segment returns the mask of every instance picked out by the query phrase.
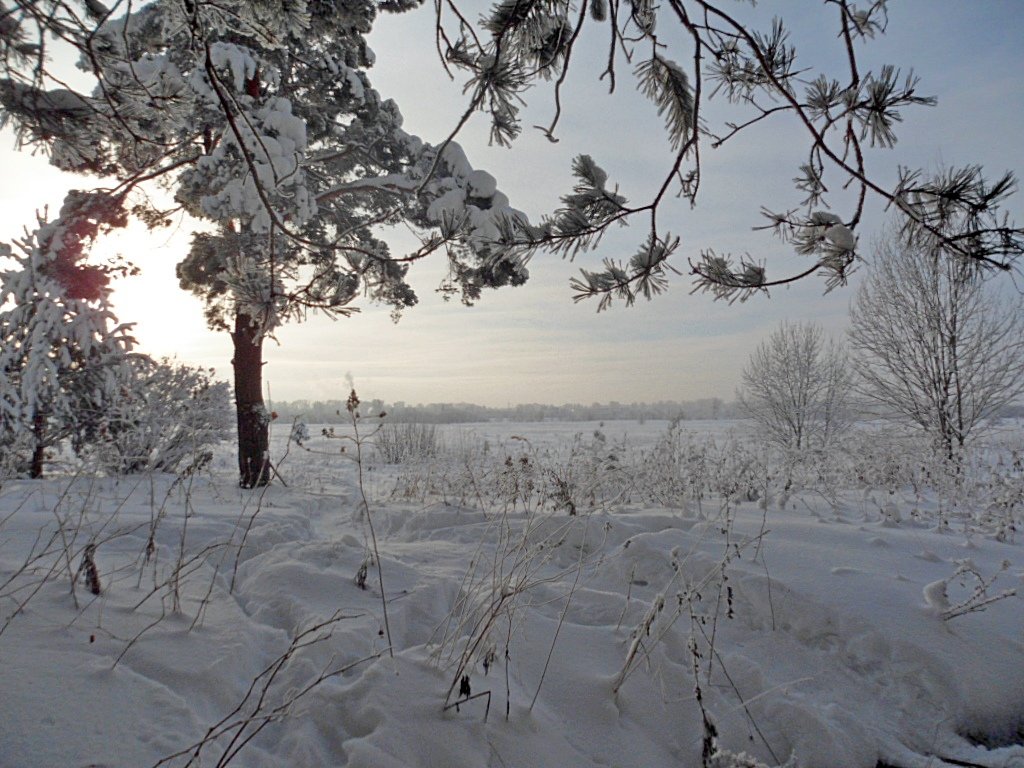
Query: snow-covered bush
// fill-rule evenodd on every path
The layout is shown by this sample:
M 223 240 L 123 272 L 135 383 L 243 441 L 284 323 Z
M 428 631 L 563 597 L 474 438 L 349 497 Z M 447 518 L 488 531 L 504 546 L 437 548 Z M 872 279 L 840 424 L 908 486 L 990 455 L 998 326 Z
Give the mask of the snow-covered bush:
M 33 454 L 34 448 L 34 439 L 32 433 L 27 431 L 20 431 L 3 428 L 0 432 L 0 481 L 7 479 L 28 475 L 30 470 L 30 458 Z
M 435 425 L 410 423 L 406 424 L 397 424 L 383 423 L 373 437 L 375 449 L 380 460 L 388 464 L 398 464 L 416 460 L 436 457 L 442 451 Z
M 96 430 L 85 436 L 85 444 L 75 447 L 94 456 L 103 470 L 117 475 L 148 470 L 174 472 L 191 471 L 208 462 L 212 455 L 210 448 L 230 436 L 232 414 L 228 383 L 212 380 L 210 371 L 176 363 L 170 360 L 157 361 L 145 356 L 135 356 L 120 369 L 119 396 L 97 420 Z
M 728 498 L 735 502 L 754 501 L 762 497 L 771 478 L 769 455 L 763 447 L 741 435 L 732 433 L 718 439 L 711 436 L 698 436 L 686 430 L 681 420 L 674 420 L 652 448 L 644 451 L 632 462 L 630 473 L 634 480 L 635 493 L 643 500 L 673 507 L 693 506 L 698 513 L 704 513 L 704 502 L 711 499 Z
M 935 453 L 931 445 L 904 431 L 877 424 L 862 424 L 828 447 L 812 450 L 784 449 L 739 430 L 716 436 L 689 432 L 682 421 L 673 423 L 650 447 L 631 446 L 626 440 L 610 441 L 601 434 L 580 434 L 558 446 L 534 445 L 520 438 L 468 446 L 466 434 L 459 452 L 447 451 L 398 466 L 381 488 L 390 500 L 451 503 L 504 512 L 543 511 L 569 514 L 620 509 L 639 502 L 677 509 L 703 517 L 716 514 L 724 501 L 736 505 L 755 503 L 764 509 L 819 508 L 823 500 L 836 514 L 853 513 L 882 517 L 898 525 L 900 521 L 1012 541 L 1024 523 L 1024 466 L 1018 442 L 995 436 L 966 450 L 955 462 Z
M 994 528 L 996 540 L 1013 542 L 1016 532 L 1024 522 L 1024 455 L 1019 447 L 1009 450 L 1006 460 L 1002 456 L 991 469 L 988 480 L 988 504 L 982 507 L 981 518 L 983 522 L 987 522 Z

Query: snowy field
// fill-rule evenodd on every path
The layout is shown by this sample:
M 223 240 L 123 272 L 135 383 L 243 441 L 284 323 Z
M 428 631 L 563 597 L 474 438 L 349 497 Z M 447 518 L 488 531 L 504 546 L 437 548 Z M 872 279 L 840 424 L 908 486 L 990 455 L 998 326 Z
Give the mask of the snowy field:
M 466 768 L 750 766 L 859 767 L 1024 766 L 1024 616 L 1020 525 L 1024 510 L 1024 431 L 1008 430 L 957 474 L 920 458 L 919 446 L 870 429 L 857 433 L 839 453 L 793 461 L 774 455 L 727 422 L 595 424 L 488 424 L 439 427 L 433 435 L 398 425 L 388 438 L 425 445 L 398 464 L 385 464 L 367 422 L 358 446 L 344 429 L 288 447 L 286 425 L 274 424 L 273 456 L 283 483 L 252 491 L 237 489 L 230 443 L 197 476 L 144 475 L 115 478 L 63 475 L 43 481 L 7 481 L 0 488 L 0 760 L 2 768 L 117 766 L 325 766 Z

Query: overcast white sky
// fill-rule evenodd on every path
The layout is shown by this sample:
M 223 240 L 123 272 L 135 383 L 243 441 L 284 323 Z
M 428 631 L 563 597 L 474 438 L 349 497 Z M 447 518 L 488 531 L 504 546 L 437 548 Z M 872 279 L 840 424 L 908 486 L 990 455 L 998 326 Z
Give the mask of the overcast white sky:
M 395 326 L 384 309 L 363 304 L 361 314 L 334 322 L 318 317 L 281 331 L 266 347 L 265 377 L 273 399 L 344 398 L 346 373 L 351 373 L 362 396 L 410 402 L 468 401 L 494 405 L 525 402 L 651 401 L 719 396 L 730 400 L 749 351 L 782 319 L 815 320 L 837 334 L 843 331 L 852 287 L 822 296 L 823 285 L 815 280 L 734 306 L 692 294 L 687 276 L 676 277 L 668 294 L 629 309 L 619 304 L 598 316 L 595 303 L 572 304 L 568 280 L 580 266 L 597 266 L 601 257 L 628 258 L 644 235 L 632 229 L 609 236 L 601 250 L 569 264 L 551 255 L 535 259 L 527 286 L 490 292 L 473 308 L 445 302 L 434 291 L 445 270 L 440 259 L 414 266 L 414 283 L 421 301 Z M 897 165 L 983 164 L 993 176 L 1007 168 L 1024 173 L 1024 1 L 897 0 L 891 4 L 889 33 L 863 50 L 862 70 L 888 62 L 921 75 L 921 92 L 939 97 L 939 107 L 907 111 L 896 150 L 872 152 L 869 165 L 882 181 L 891 181 Z M 631 200 L 640 200 L 660 178 L 671 155 L 653 107 L 632 93 L 623 67 L 617 97 L 609 98 L 597 78 L 603 68 L 604 40 L 586 46 L 571 84 L 557 145 L 528 126 L 551 121 L 551 93 L 536 90 L 524 118 L 525 133 L 511 150 L 487 146 L 487 122 L 480 116 L 459 139 L 474 165 L 494 174 L 514 205 L 535 219 L 552 210 L 571 185 L 570 159 L 581 152 L 593 155 Z M 684 242 L 675 263 L 682 271 L 701 248 L 752 253 L 780 276 L 795 263 L 768 234 L 754 231 L 762 204 L 781 209 L 800 202 L 789 183 L 803 157 L 805 141 L 789 122 L 762 125 L 717 151 L 705 150 L 703 192 L 696 211 L 680 205 L 665 222 Z M 136 230 L 112 243 L 144 270 L 144 276 L 124 281 L 114 295 L 120 319 L 134 322 L 144 351 L 216 368 L 221 377 L 230 378 L 230 342 L 226 334 L 206 332 L 199 302 L 178 289 L 173 268 L 186 249 L 185 232 L 150 234 Z M 437 143 L 452 129 L 463 107 L 461 84 L 447 81 L 432 46 L 431 8 L 379 19 L 370 43 L 378 56 L 371 78 L 378 91 L 400 104 L 407 130 Z M 56 207 L 70 182 L 39 158 L 13 152 L 10 133 L 0 134 L 0 239 L 15 237 L 45 203 Z M 802 59 L 817 65 L 835 57 L 834 12 L 815 1 L 759 3 L 761 15 L 784 14 Z M 877 204 L 858 234 L 868 244 L 884 218 Z M 1010 211 L 1021 222 L 1024 202 L 1015 198 Z

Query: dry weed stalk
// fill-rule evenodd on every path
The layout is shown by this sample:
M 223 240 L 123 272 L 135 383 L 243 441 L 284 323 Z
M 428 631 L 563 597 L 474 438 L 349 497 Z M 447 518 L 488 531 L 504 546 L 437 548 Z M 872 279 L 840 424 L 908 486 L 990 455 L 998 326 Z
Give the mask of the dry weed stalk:
M 0 626 L 0 636 L 4 633 L 14 619 L 23 612 L 31 600 L 51 582 L 67 578 L 69 593 L 76 612 L 83 609 L 78 597 L 78 584 L 84 580 L 92 596 L 98 596 L 100 588 L 100 574 L 95 555 L 100 546 L 134 533 L 142 526 L 116 527 L 126 499 L 121 499 L 111 511 L 102 513 L 97 478 L 90 479 L 77 503 L 72 503 L 73 491 L 80 486 L 82 477 L 80 473 L 73 476 L 64 484 L 49 510 L 56 523 L 39 529 L 24 559 L 0 584 L 0 598 L 12 601 L 15 607 Z M 27 497 L 14 511 L 21 511 L 28 501 Z M 127 495 L 134 492 L 134 486 Z
M 436 647 L 433 656 L 452 670 L 451 682 L 445 694 L 443 708 L 447 710 L 455 704 L 477 698 L 468 694 L 464 683 L 477 663 L 482 663 L 486 672 L 497 658 L 497 642 L 492 638 L 499 626 L 503 626 L 506 688 L 506 719 L 510 711 L 510 688 L 509 673 L 510 645 L 516 623 L 517 608 L 522 598 L 540 585 L 556 583 L 571 576 L 573 580 L 563 607 L 531 705 L 535 703 L 545 679 L 564 620 L 587 563 L 587 536 L 589 516 L 558 516 L 544 511 L 547 505 L 527 503 L 530 495 L 523 496 L 523 487 L 517 479 L 507 485 L 508 496 L 499 513 L 490 519 L 480 538 L 460 584 L 460 596 L 443 622 L 435 629 Z M 577 562 L 572 566 L 547 572 L 571 530 L 581 525 L 584 531 Z M 513 514 L 521 504 L 524 512 Z M 493 541 L 493 553 L 488 554 Z
M 714 630 L 723 601 L 727 607 L 727 614 L 731 619 L 733 598 L 727 575 L 728 566 L 747 548 L 760 542 L 769 531 L 763 530 L 754 537 L 736 543 L 732 536 L 732 523 L 731 504 L 727 498 L 722 506 L 722 526 L 720 531 L 727 541 L 721 559 L 693 583 L 687 583 L 684 566 L 688 556 L 681 558 L 678 549 L 673 550 L 671 561 L 672 575 L 661 591 L 657 594 L 638 624 L 631 632 L 625 659 L 612 690 L 615 695 L 637 668 L 649 662 L 651 653 L 671 630 L 681 615 L 694 612 L 694 603 L 703 600 L 703 596 L 709 587 L 715 586 L 717 591 L 712 622 L 711 648 L 714 649 Z M 707 620 L 700 616 L 701 621 Z
M 208 728 L 206 734 L 196 742 L 158 761 L 153 768 L 169 765 L 182 758 L 188 758 L 181 768 L 212 764 L 205 760 L 205 756 L 212 748 L 223 745 L 220 753 L 213 765 L 217 768 L 223 768 L 232 762 L 257 735 L 270 724 L 286 717 L 297 702 L 324 683 L 364 663 L 381 657 L 384 651 L 338 666 L 329 666 L 297 688 L 280 679 L 295 657 L 303 651 L 329 640 L 337 623 L 350 617 L 337 612 L 329 618 L 299 632 L 291 641 L 288 648 L 259 673 L 250 683 L 245 693 L 232 710 Z
M 388 609 L 388 604 L 377 538 L 366 490 L 364 449 L 381 430 L 380 421 L 368 435 L 360 432 L 361 415 L 359 409 L 360 402 L 356 390 L 352 388 L 346 402 L 346 407 L 354 435 L 334 435 L 333 430 L 324 432 L 324 436 L 349 441 L 355 450 L 351 457 L 355 463 L 357 474 L 357 486 L 360 498 L 361 519 L 365 520 L 370 536 L 370 549 L 376 568 L 381 591 L 381 601 L 384 630 L 389 656 L 394 656 Z M 382 413 L 377 418 L 382 418 L 386 415 Z

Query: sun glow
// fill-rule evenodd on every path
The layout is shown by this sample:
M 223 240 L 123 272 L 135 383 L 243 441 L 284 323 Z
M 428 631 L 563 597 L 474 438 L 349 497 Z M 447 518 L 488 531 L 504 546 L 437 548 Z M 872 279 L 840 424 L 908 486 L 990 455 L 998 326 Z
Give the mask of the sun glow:
M 226 377 L 230 368 L 230 341 L 225 333 L 213 333 L 206 327 L 201 300 L 178 288 L 175 267 L 189 247 L 189 228 L 175 224 L 165 229 L 152 232 L 139 222 L 133 220 L 127 228 L 101 236 L 89 256 L 90 263 L 101 264 L 118 254 L 141 270 L 139 275 L 113 280 L 113 311 L 121 323 L 134 323 L 133 334 L 138 342 L 137 350 L 158 357 L 175 357 L 186 363 L 218 368 L 219 377 Z M 16 241 L 35 226 L 38 215 L 52 219 L 58 216 L 65 190 L 83 186 L 83 178 L 63 173 L 49 164 L 43 155 L 26 152 L 7 153 L 0 188 L 0 241 Z M 6 129 L 0 132 L 0 145 L 8 146 L 14 142 L 13 134 Z
M 156 357 L 176 357 L 183 362 L 221 369 L 222 376 L 230 357 L 230 341 L 225 333 L 216 333 L 209 330 L 204 319 L 202 301 L 178 286 L 175 267 L 188 249 L 188 232 L 178 227 L 152 232 L 134 221 L 125 229 L 106 236 L 94 249 L 93 261 L 99 264 L 116 253 L 138 268 L 139 275 L 116 279 L 113 284 L 112 305 L 120 322 L 134 324 L 132 334 L 138 340 L 138 350 Z

